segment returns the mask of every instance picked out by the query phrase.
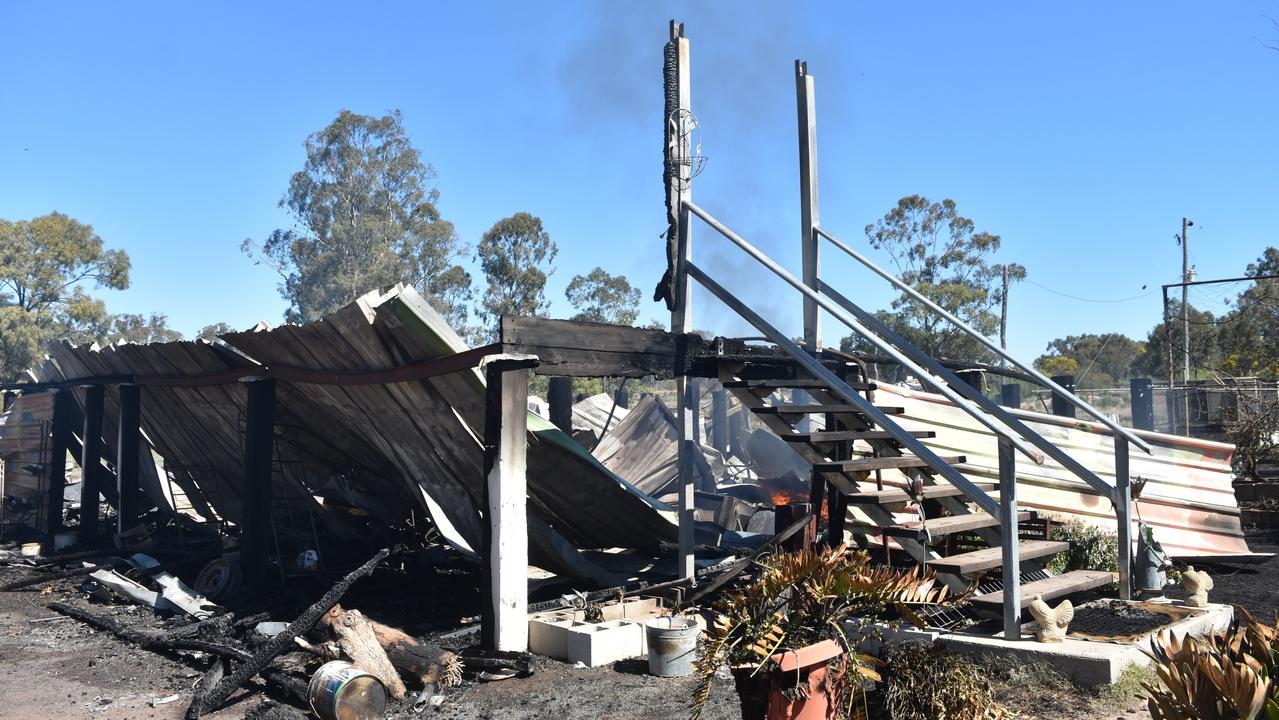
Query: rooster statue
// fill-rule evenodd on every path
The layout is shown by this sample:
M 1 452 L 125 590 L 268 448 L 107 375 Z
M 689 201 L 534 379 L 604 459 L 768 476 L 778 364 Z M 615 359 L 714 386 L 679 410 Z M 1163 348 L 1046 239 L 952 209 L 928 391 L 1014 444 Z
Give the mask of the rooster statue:
M 1028 608 L 1038 625 L 1037 638 L 1041 643 L 1063 642 L 1069 624 L 1074 617 L 1074 608 L 1069 599 L 1064 600 L 1055 608 L 1050 607 L 1043 599 L 1041 595 L 1036 595 L 1029 604 Z
M 1181 573 L 1183 586 L 1188 594 L 1184 604 L 1188 607 L 1201 608 L 1206 607 L 1208 592 L 1214 588 L 1213 580 L 1206 571 L 1196 571 L 1193 566 L 1188 566 L 1186 570 Z

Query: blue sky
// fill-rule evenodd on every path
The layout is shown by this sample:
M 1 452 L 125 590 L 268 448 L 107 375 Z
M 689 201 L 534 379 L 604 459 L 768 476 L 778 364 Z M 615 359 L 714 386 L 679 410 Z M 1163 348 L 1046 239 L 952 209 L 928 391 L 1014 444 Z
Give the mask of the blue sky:
M 162 312 L 187 335 L 220 320 L 241 328 L 283 317 L 274 274 L 243 257 L 238 246 L 289 222 L 276 203 L 304 158 L 302 140 L 346 108 L 369 115 L 399 108 L 416 146 L 437 169 L 441 211 L 471 244 L 496 220 L 521 210 L 540 215 L 561 250 L 548 290 L 554 315 L 570 313 L 562 290 L 571 277 L 597 266 L 626 275 L 646 292 L 642 319 L 663 318 L 661 306 L 646 299 L 663 268 L 660 168 L 660 54 L 670 17 L 684 20 L 692 45 L 692 92 L 708 163 L 693 187 L 696 201 L 797 271 L 799 234 L 793 60 L 804 57 L 816 79 L 823 224 L 847 240 L 864 245 L 862 229 L 907 194 L 954 198 L 963 214 L 1004 239 L 1003 260 L 1023 263 L 1035 283 L 1015 287 L 1010 308 L 1010 349 L 1033 359 L 1053 337 L 1114 330 L 1142 338 L 1160 314 L 1158 284 L 1178 280 L 1181 253 L 1173 239 L 1184 214 L 1196 220 L 1190 244 L 1200 279 L 1236 275 L 1279 236 L 1279 53 L 1264 46 L 1279 43 L 1279 0 L 1263 2 L 1021 3 L 468 3 L 13 3 L 0 6 L 0 218 L 25 219 L 57 209 L 93 225 L 109 246 L 125 248 L 133 260 L 132 288 L 103 294 L 113 312 Z M 697 231 L 694 253 L 775 322 L 797 335 L 800 303 L 706 230 Z M 825 273 L 865 306 L 882 307 L 892 298 L 881 282 L 828 254 Z M 696 296 L 695 325 L 728 335 L 747 331 L 705 295 Z

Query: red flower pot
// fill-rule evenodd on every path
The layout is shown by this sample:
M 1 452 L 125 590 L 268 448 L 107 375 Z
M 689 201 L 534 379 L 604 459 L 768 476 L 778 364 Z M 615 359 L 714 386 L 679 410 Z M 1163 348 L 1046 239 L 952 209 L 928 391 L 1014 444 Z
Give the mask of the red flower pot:
M 828 639 L 800 649 L 784 651 L 773 656 L 773 660 L 779 665 L 778 670 L 772 673 L 766 720 L 826 720 L 836 717 L 842 689 L 842 680 L 837 682 L 830 677 L 828 665 L 830 660 L 844 654 L 844 649 L 838 642 Z

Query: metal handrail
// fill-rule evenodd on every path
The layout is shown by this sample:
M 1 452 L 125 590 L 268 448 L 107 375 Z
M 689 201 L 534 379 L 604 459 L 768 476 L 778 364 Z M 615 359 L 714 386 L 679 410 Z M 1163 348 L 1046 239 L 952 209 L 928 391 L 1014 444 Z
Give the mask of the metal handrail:
M 851 329 L 864 336 L 877 347 L 914 372 L 945 396 L 997 435 L 1008 440 L 1013 446 L 1039 464 L 1043 463 L 1043 454 L 1027 445 L 1014 431 L 979 410 L 957 393 L 944 381 L 934 377 L 891 344 L 884 342 L 841 308 L 801 281 L 694 203 L 686 200 L 685 207 L 779 277 L 808 297 Z
M 686 273 L 790 355 L 807 371 L 826 382 L 830 392 L 857 409 L 918 457 L 926 462 L 939 474 L 962 491 L 987 513 L 997 517 L 1000 511 L 1000 503 L 924 445 L 910 433 L 895 423 L 878 407 L 855 391 L 829 369 L 789 339 L 689 260 L 685 260 L 682 267 Z
M 819 226 L 814 226 L 813 230 L 856 260 L 914 299 L 922 303 L 980 342 L 993 352 L 1002 357 L 1087 413 L 1120 436 L 1148 453 L 1153 453 L 1150 445 L 1106 416 L 1100 411 L 1033 368 L 1023 363 L 957 317 L 914 289 L 908 284 L 878 266 L 869 259 Z
M 883 322 L 855 304 L 824 281 L 818 279 L 818 290 L 854 314 L 884 338 L 896 344 L 926 367 L 933 371 L 984 410 L 998 418 L 1002 422 L 1114 503 L 1116 499 L 1115 489 L 1060 448 L 1029 427 L 1005 409 L 984 396 L 980 391 L 959 379 L 955 374 L 926 353 L 894 331 Z

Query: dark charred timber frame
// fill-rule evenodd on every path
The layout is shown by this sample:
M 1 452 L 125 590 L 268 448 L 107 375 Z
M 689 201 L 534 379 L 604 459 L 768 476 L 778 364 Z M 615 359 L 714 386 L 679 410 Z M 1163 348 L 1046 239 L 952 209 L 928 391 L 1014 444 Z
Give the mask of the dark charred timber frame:
M 495 359 L 486 366 L 483 505 L 486 515 L 483 532 L 485 567 L 482 577 L 481 643 L 485 649 L 524 652 L 528 649 L 527 592 L 528 542 L 526 493 L 528 371 L 538 366 L 537 358 L 512 357 Z
M 548 383 L 548 400 L 550 421 L 562 431 L 571 435 L 572 431 L 573 400 L 572 379 L 568 377 L 551 377 Z
M 84 387 L 84 418 L 82 448 L 80 463 L 82 474 L 80 489 L 81 514 L 80 519 L 80 539 L 82 543 L 93 543 L 97 540 L 101 488 L 103 484 L 104 470 L 101 464 L 104 388 L 100 385 L 89 385 Z
M 134 384 L 121 384 L 119 388 L 119 416 L 116 467 L 117 493 L 117 533 L 123 534 L 137 526 L 139 519 L 139 485 L 141 386 Z
M 73 439 L 73 431 L 74 399 L 70 388 L 60 390 L 54 395 L 49 462 L 46 479 L 45 511 L 46 531 L 51 535 L 62 530 L 63 526 L 64 493 L 66 482 L 66 456 Z
M 240 562 L 244 578 L 249 588 L 259 592 L 267 586 L 269 579 L 269 559 L 271 542 L 272 465 L 276 401 L 274 380 L 267 378 L 254 378 L 245 381 L 247 396 L 244 450 L 243 514 L 240 543 Z

